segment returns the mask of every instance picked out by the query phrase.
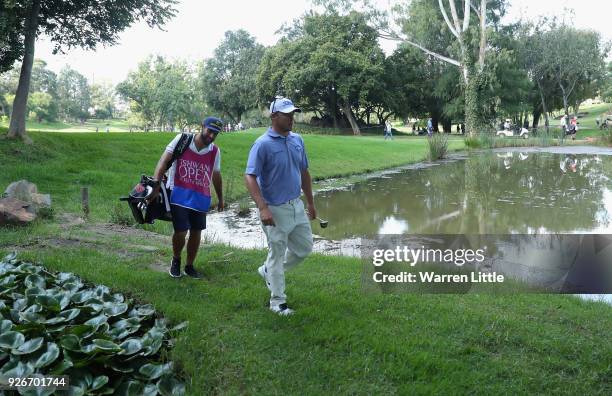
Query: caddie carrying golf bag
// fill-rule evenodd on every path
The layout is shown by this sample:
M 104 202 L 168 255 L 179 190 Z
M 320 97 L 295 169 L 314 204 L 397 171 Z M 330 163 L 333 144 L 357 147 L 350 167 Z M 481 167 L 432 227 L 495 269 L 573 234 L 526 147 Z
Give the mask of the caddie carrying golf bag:
M 160 181 L 154 181 L 153 177 L 142 175 L 139 183 L 133 188 L 128 197 L 121 197 L 120 201 L 127 201 L 135 221 L 140 224 L 153 224 L 154 220 L 172 221 L 170 202 L 170 191 L 166 189 L 164 180 Z M 169 161 L 166 167 L 166 171 L 170 168 L 173 163 L 177 159 L 184 153 L 191 143 L 194 137 L 194 135 L 183 133 L 174 150 L 171 161 Z M 151 194 L 158 183 L 160 183 L 160 194 L 151 202 L 147 203 L 147 197 Z

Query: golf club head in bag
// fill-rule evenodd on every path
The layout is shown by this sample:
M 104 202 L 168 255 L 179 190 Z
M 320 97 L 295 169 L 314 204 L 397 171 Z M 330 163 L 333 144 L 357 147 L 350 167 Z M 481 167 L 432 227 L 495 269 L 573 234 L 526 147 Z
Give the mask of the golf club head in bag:
M 153 191 L 156 183 L 151 176 L 142 175 L 139 183 L 133 188 L 128 197 L 123 197 L 119 199 L 122 201 L 127 201 L 132 214 L 135 220 L 138 224 L 153 224 L 156 219 L 167 221 L 172 221 L 169 199 L 169 195 L 164 185 L 161 186 L 159 195 L 151 202 L 147 204 L 147 198 Z

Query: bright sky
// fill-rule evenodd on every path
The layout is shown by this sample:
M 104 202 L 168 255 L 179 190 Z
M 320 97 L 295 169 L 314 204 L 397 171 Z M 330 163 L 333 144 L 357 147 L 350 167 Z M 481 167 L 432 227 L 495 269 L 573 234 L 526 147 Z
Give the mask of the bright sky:
M 64 55 L 52 55 L 52 44 L 44 39 L 37 42 L 36 57 L 46 60 L 51 69 L 58 72 L 66 63 L 83 74 L 91 81 L 118 83 L 124 79 L 129 71 L 135 69 L 138 63 L 151 54 L 157 54 L 172 58 L 184 59 L 194 61 L 212 56 L 214 50 L 222 40 L 225 31 L 243 28 L 256 38 L 258 42 L 267 46 L 275 44 L 279 37 L 275 33 L 283 23 L 289 23 L 310 8 L 310 0 L 270 0 L 258 1 L 236 0 L 224 0 L 213 2 L 204 2 L 200 0 L 182 0 L 177 6 L 177 15 L 164 27 L 164 31 L 149 28 L 145 23 L 140 23 L 128 29 L 121 34 L 119 44 L 112 47 L 101 47 L 95 52 L 75 49 Z M 536 15 L 561 15 L 565 7 L 575 10 L 575 25 L 580 28 L 589 28 L 599 31 L 606 39 L 612 39 L 612 2 L 607 0 L 510 0 L 512 5 L 509 18 L 516 19 L 522 14 L 529 18 Z M 392 52 L 396 42 L 381 42 L 383 49 L 388 53 Z M 387 7 L 390 0 L 376 0 L 380 7 Z

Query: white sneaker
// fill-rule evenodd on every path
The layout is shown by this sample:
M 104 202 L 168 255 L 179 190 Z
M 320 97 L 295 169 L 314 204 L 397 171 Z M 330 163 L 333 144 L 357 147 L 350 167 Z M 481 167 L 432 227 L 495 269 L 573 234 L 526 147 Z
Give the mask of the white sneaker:
M 286 303 L 285 303 L 274 306 L 270 306 L 270 310 L 275 313 L 276 313 L 281 316 L 288 316 L 292 315 L 296 312 L 295 311 L 289 308 Z
M 261 266 L 257 269 L 258 273 L 263 279 L 265 283 L 268 288 L 270 287 L 270 284 L 268 280 L 267 279 L 267 269 L 265 266 L 265 264 Z

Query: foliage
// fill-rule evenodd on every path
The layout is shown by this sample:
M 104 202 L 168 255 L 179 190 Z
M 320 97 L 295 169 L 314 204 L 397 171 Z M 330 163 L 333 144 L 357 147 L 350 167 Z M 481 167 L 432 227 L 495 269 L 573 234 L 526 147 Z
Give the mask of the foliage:
M 278 95 L 288 96 L 299 103 L 303 110 L 314 112 L 321 120 L 329 120 L 335 127 L 342 126 L 344 117 L 353 125 L 354 113 L 380 101 L 374 97 L 387 87 L 381 87 L 384 71 L 384 55 L 378 44 L 376 31 L 368 25 L 364 15 L 357 12 L 341 15 L 330 12 L 321 15 L 312 12 L 305 15 L 285 31 L 285 35 L 276 46 L 269 48 L 265 54 L 258 72 L 257 83 L 258 96 L 262 103 L 269 103 Z
M 71 391 L 78 393 L 127 393 L 165 394 L 167 387 L 175 394 L 184 394 L 184 385 L 175 378 L 172 362 L 164 362 L 161 357 L 172 343 L 169 335 L 186 326 L 186 322 L 169 329 L 165 319 L 155 318 L 155 311 L 151 305 L 135 305 L 132 301 L 102 285 L 88 286 L 76 275 L 64 272 L 51 273 L 41 266 L 17 260 L 14 253 L 0 262 L 0 281 L 2 288 L 0 303 L 1 330 L 0 343 L 0 377 L 24 377 L 33 374 L 69 375 Z
M 91 98 L 91 104 L 94 117 L 100 119 L 114 118 L 116 93 L 114 87 L 110 84 L 93 84 L 90 86 Z
M 11 67 L 17 59 L 23 58 L 20 78 L 12 111 L 8 137 L 12 138 L 19 137 L 27 141 L 25 125 L 27 100 L 29 93 L 33 59 L 36 39 L 41 35 L 45 35 L 54 45 L 54 53 L 62 52 L 63 48 L 81 47 L 93 50 L 100 43 L 113 45 L 117 42 L 119 33 L 136 21 L 143 20 L 150 26 L 161 26 L 174 15 L 175 0 L 107 0 L 100 1 L 82 0 L 69 1 L 53 0 L 13 0 L 9 2 L 2 2 L 0 25 L 2 44 L 9 46 L 0 52 L 0 70 L 5 70 Z M 82 119 L 82 113 L 76 117 Z
M 58 92 L 60 113 L 66 119 L 79 120 L 83 123 L 89 116 L 89 109 L 91 105 L 91 92 L 86 77 L 68 66 L 65 66 L 60 72 L 58 77 L 57 88 Z
M 428 138 L 429 156 L 429 160 L 432 161 L 445 158 L 447 154 L 448 150 L 448 136 L 443 133 L 435 133 L 430 137 Z
M 214 56 L 200 65 L 199 72 L 199 81 L 206 103 L 216 112 L 234 122 L 241 121 L 244 113 L 251 109 L 257 109 L 257 98 L 255 94 L 257 70 L 264 52 L 264 47 L 244 30 L 240 29 L 236 31 L 226 31 L 224 39 L 214 51 Z
M 143 20 L 150 26 L 161 26 L 174 15 L 174 0 L 107 0 L 93 3 L 88 0 L 67 1 L 57 0 L 45 0 L 38 16 L 36 36 L 43 35 L 55 44 L 54 53 L 62 52 L 64 48 L 81 47 L 93 50 L 100 42 L 111 46 L 118 41 L 119 33 L 136 21 Z M 3 2 L 0 6 L 0 31 L 11 33 L 7 41 L 8 47 L 2 46 L 3 50 L 0 54 L 0 64 L 7 71 L 16 60 L 23 57 L 25 20 L 29 17 L 32 0 L 13 0 Z M 0 37 L 5 38 L 4 33 Z
M 31 94 L 28 103 L 28 107 L 30 118 L 35 119 L 39 122 L 46 121 L 51 122 L 57 119 L 57 108 L 51 95 L 47 93 L 38 91 Z
M 152 127 L 156 126 L 163 130 L 173 130 L 177 127 L 181 129 L 191 125 L 198 125 L 206 113 L 206 108 L 198 91 L 195 74 L 185 62 L 179 61 L 168 61 L 163 56 L 148 58 L 139 64 L 137 70 L 129 73 L 127 79 L 117 86 L 117 92 L 125 99 L 130 101 L 132 112 L 137 114 L 144 123 L 144 129 L 148 130 Z

